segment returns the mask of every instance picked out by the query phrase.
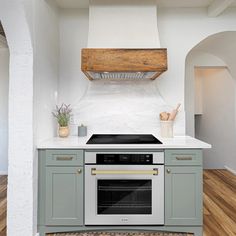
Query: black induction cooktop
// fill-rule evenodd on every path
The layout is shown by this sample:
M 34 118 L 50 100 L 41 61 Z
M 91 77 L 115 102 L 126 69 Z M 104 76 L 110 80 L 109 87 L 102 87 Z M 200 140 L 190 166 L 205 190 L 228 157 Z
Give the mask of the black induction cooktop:
M 162 142 L 152 135 L 150 134 L 93 134 L 88 141 L 87 144 L 162 144 Z

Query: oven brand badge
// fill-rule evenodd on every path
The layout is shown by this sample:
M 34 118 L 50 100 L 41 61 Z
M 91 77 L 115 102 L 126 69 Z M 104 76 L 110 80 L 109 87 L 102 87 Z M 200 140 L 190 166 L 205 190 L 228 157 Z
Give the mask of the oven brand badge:
M 121 222 L 125 223 L 128 222 L 128 218 L 121 218 Z

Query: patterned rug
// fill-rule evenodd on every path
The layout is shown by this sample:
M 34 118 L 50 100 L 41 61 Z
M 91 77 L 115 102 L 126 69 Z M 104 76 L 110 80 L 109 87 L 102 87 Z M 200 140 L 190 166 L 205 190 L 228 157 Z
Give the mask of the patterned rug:
M 47 234 L 47 236 L 194 236 L 194 234 L 188 233 L 182 233 L 158 232 L 79 232 L 77 233 L 59 233 Z

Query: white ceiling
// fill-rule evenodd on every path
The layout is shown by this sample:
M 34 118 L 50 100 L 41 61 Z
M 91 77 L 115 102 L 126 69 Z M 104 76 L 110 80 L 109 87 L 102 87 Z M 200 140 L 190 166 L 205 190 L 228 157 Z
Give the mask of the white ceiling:
M 157 2 L 158 6 L 163 7 L 206 7 L 210 5 L 214 0 L 157 0 Z M 89 0 L 49 0 L 56 2 L 59 7 L 64 8 L 88 8 L 89 6 Z M 236 0 L 235 2 L 230 5 L 236 7 Z

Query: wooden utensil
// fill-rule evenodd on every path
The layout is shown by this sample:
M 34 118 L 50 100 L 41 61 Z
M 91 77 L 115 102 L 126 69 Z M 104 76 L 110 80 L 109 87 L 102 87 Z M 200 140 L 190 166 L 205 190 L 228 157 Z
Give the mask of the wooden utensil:
M 179 108 L 181 105 L 180 103 L 179 103 L 176 108 L 176 109 L 173 110 L 170 114 L 168 118 L 168 121 L 174 121 L 178 112 Z
M 165 112 L 161 112 L 160 115 L 160 120 L 165 121 L 167 121 L 170 115 L 170 113 Z

